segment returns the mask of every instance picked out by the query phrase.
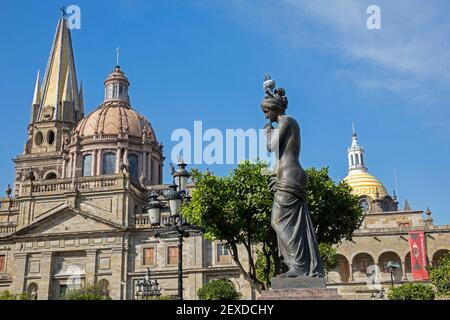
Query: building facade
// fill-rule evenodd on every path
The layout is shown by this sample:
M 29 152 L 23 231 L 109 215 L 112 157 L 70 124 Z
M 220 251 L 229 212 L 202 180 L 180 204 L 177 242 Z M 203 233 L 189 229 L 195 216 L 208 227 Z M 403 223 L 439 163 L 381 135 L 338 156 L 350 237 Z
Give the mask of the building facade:
M 42 85 L 38 72 L 32 104 L 28 135 L 23 154 L 15 158 L 16 173 L 13 187 L 6 190 L 6 197 L 0 199 L 0 291 L 7 290 L 14 293 L 35 292 L 38 299 L 59 299 L 68 289 L 80 283 L 99 283 L 111 299 L 135 299 L 136 281 L 143 279 L 149 267 L 159 281 L 164 295 L 177 295 L 178 240 L 155 238 L 158 227 L 151 227 L 145 209 L 149 193 L 154 191 L 160 194 L 169 187 L 162 185 L 163 165 L 163 147 L 158 141 L 149 121 L 132 108 L 128 92 L 130 83 L 122 69 L 117 65 L 104 82 L 105 90 L 104 101 L 86 117 L 84 113 L 83 90 L 78 85 L 70 31 L 67 26 L 66 18 L 62 17 L 58 23 Z M 227 250 L 222 244 L 205 240 L 198 234 L 194 233 L 185 240 L 183 253 L 184 281 L 184 298 L 195 299 L 197 290 L 212 278 L 229 278 L 244 297 L 251 298 L 252 292 L 231 260 Z M 169 217 L 168 208 L 162 208 L 162 222 Z
M 406 199 L 402 210 L 398 206 L 397 198 L 394 191 L 393 196 L 389 195 L 382 183 L 375 177 L 368 172 L 364 156 L 365 152 L 358 142 L 356 134 L 353 130 L 352 143 L 348 151 L 349 175 L 343 179 L 352 187 L 354 194 L 359 195 L 359 202 L 364 215 L 360 228 L 354 233 L 351 241 L 344 241 L 337 246 L 338 264 L 336 268 L 328 273 L 328 285 L 337 288 L 342 296 L 348 299 L 368 299 L 379 293 L 381 289 L 387 290 L 393 282 L 397 284 L 408 282 L 423 281 L 414 278 L 411 262 L 410 231 L 423 232 L 427 263 L 435 265 L 439 263 L 439 259 L 450 250 L 450 225 L 434 226 L 431 212 L 428 208 L 424 211 L 412 209 Z M 392 274 L 388 266 L 390 262 L 398 263 L 399 267 Z

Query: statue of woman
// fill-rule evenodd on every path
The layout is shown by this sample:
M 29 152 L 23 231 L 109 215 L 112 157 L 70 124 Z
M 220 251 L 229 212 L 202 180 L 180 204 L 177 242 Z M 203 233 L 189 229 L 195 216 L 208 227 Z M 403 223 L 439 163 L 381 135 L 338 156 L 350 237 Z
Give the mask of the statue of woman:
M 274 199 L 271 216 L 271 225 L 277 234 L 278 244 L 278 251 L 284 262 L 288 267 L 288 271 L 278 276 L 283 278 L 306 277 L 324 277 L 323 264 L 319 252 L 318 244 L 313 225 L 306 201 L 306 186 L 308 178 L 299 161 L 301 142 L 299 125 L 295 119 L 285 114 L 288 102 L 284 89 L 280 88 L 267 90 L 267 86 L 263 86 L 266 94 L 261 104 L 262 111 L 269 121 L 264 128 L 267 136 L 267 147 L 270 152 L 274 152 L 276 156 L 275 174 L 270 179 L 269 188 L 274 194 Z M 271 127 L 273 122 L 278 123 L 276 128 Z

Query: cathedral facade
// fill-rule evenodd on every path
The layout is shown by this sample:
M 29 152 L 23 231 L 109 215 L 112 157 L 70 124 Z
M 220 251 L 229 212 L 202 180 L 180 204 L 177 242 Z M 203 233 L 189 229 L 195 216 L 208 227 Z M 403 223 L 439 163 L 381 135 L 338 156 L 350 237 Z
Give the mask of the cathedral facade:
M 162 184 L 164 151 L 147 119 L 132 108 L 128 91 L 130 83 L 122 69 L 117 65 L 104 82 L 104 102 L 85 117 L 82 87 L 78 85 L 70 31 L 64 16 L 58 23 L 42 85 L 38 72 L 32 103 L 28 134 L 23 153 L 14 159 L 16 170 L 14 185 L 6 191 L 7 197 L 0 199 L 0 291 L 7 290 L 13 293 L 29 292 L 36 294 L 38 299 L 60 299 L 68 289 L 80 283 L 98 283 L 112 299 L 135 299 L 136 281 L 143 279 L 149 267 L 158 280 L 164 295 L 177 295 L 178 240 L 155 238 L 158 227 L 152 227 L 145 209 L 150 192 L 162 193 L 168 187 Z M 251 290 L 231 260 L 227 250 L 222 244 L 205 240 L 197 233 L 183 241 L 184 298 L 195 299 L 197 290 L 212 278 L 227 277 L 245 297 L 251 297 Z M 162 208 L 162 220 L 167 219 L 169 213 L 167 208 Z
M 368 299 L 380 296 L 380 292 L 386 292 L 392 284 L 397 285 L 408 282 L 427 282 L 426 265 L 437 265 L 441 257 L 450 251 L 450 225 L 434 225 L 430 210 L 413 210 L 406 199 L 402 209 L 400 208 L 395 193 L 391 196 L 381 182 L 374 176 L 369 173 L 366 164 L 364 148 L 359 144 L 355 130 L 353 132 L 351 145 L 348 149 L 348 160 L 349 174 L 344 179 L 351 187 L 355 195 L 359 196 L 359 203 L 363 213 L 363 217 L 360 228 L 353 233 L 352 240 L 343 242 L 337 246 L 337 268 L 329 271 L 327 282 L 330 287 L 337 288 L 340 294 L 347 299 Z M 419 256 L 422 261 L 417 261 Z

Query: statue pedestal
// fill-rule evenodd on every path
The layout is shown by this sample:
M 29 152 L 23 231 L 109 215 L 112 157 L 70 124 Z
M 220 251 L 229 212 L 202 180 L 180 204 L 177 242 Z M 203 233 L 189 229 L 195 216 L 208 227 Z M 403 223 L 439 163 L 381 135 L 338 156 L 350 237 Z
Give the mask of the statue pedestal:
M 295 278 L 272 278 L 272 286 L 270 290 L 263 291 L 258 300 L 341 300 L 343 299 L 338 293 L 337 289 L 326 288 L 326 278 L 301 277 Z

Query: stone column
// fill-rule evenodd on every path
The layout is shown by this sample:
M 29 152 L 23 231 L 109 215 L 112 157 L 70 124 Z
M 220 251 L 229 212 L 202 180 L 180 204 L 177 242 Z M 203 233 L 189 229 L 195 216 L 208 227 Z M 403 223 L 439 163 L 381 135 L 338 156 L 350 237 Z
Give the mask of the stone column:
M 73 168 L 73 153 L 70 153 L 69 158 L 69 170 L 72 170 Z M 67 178 L 71 178 L 73 173 L 74 172 L 70 172 L 67 174 Z
M 119 167 L 121 155 L 121 150 L 118 146 L 116 154 L 116 169 L 115 171 L 117 175 L 119 172 Z
M 102 174 L 102 167 L 101 169 L 102 161 L 102 150 L 98 150 L 97 153 L 98 153 L 97 156 L 97 166 L 96 171 L 97 169 L 97 174 L 100 175 Z
M 91 162 L 92 160 L 91 167 L 92 165 L 91 171 L 91 175 L 93 176 L 97 175 L 96 171 L 97 159 L 98 150 L 94 150 L 92 154 L 92 158 Z
M 354 282 L 355 281 L 354 276 L 353 264 L 351 263 L 349 263 L 350 280 L 352 282 Z
M 143 172 L 145 179 L 147 179 L 146 166 L 146 161 L 147 161 L 146 156 L 146 154 L 147 156 L 146 151 L 143 151 L 142 154 L 142 166 L 139 173 L 139 175 L 140 177 Z
M 24 281 L 25 281 L 26 270 L 27 254 L 25 253 L 15 253 L 14 256 L 14 273 L 12 287 L 13 294 L 19 294 L 25 291 L 26 290 Z
M 96 270 L 97 254 L 97 250 L 95 249 L 90 249 L 86 250 L 86 259 L 85 274 L 85 278 L 86 284 L 91 284 L 96 282 Z
M 123 163 L 126 164 L 128 163 L 128 149 L 127 147 L 124 151 L 123 158 Z
M 124 250 L 122 247 L 112 248 L 111 265 L 112 275 L 111 279 L 110 288 L 110 297 L 114 300 L 118 300 L 122 299 L 122 276 L 123 256 Z
M 150 154 L 149 155 L 147 161 L 148 161 L 147 172 L 147 180 L 151 183 L 153 183 L 153 179 L 152 166 L 152 158 Z
M 62 170 L 61 174 L 61 178 L 63 178 L 63 180 L 66 176 L 66 159 L 67 158 L 63 157 Z
M 54 292 L 51 292 L 52 283 L 52 252 L 43 252 L 42 257 L 40 263 L 40 267 L 41 279 L 39 283 L 38 296 L 39 300 L 48 300 L 54 296 Z
M 77 152 L 74 152 L 73 157 L 73 165 L 72 169 L 73 167 L 72 177 L 77 177 L 77 173 L 76 175 L 77 169 L 76 171 L 77 167 Z
M 404 261 L 402 261 L 402 279 L 400 280 L 405 281 L 409 279 L 407 279 L 406 268 L 406 262 Z

